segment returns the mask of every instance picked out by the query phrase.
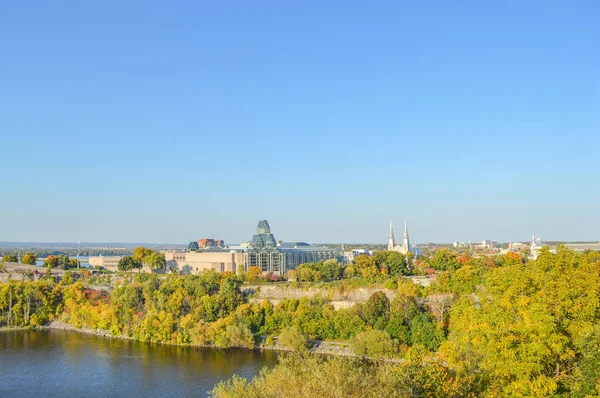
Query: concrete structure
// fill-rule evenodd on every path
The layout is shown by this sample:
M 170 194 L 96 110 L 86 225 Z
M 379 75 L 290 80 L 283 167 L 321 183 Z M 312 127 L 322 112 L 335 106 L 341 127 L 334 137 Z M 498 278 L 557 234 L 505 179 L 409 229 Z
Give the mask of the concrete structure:
M 98 268 L 102 267 L 111 270 L 116 270 L 119 262 L 123 256 L 103 256 L 93 256 L 89 257 L 89 265 L 93 267 L 98 267 Z
M 177 270 L 181 273 L 188 274 L 197 274 L 207 270 L 214 270 L 218 272 L 223 272 L 228 271 L 236 273 L 244 264 L 243 252 L 233 249 L 214 247 L 210 247 L 199 251 L 190 251 L 186 253 L 176 252 L 164 252 L 168 268 Z

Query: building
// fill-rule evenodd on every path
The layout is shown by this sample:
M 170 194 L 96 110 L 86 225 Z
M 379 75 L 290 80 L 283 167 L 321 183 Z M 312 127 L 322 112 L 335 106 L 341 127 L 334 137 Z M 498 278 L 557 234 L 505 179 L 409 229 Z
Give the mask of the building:
M 509 243 L 509 250 L 515 251 L 519 251 L 524 250 L 528 248 L 528 246 L 526 243 L 520 242 L 511 242 L 513 243 Z
M 532 235 L 532 239 L 530 245 L 530 257 L 531 259 L 536 260 L 543 245 L 541 238 L 535 238 L 535 235 Z
M 117 266 L 119 262 L 123 256 L 105 256 L 99 255 L 101 256 L 90 256 L 88 260 L 90 267 L 104 268 L 115 271 L 117 270 Z
M 118 272 L 118 264 L 120 260 L 124 256 L 93 256 L 89 258 L 89 266 L 97 268 L 103 268 L 109 271 Z M 154 273 L 163 273 L 166 271 L 162 269 L 152 269 L 147 265 L 143 264 L 141 268 L 135 272 Z
M 220 272 L 228 271 L 235 273 L 242 269 L 247 271 L 249 267 L 259 267 L 262 272 L 271 272 L 283 275 L 289 271 L 295 269 L 302 263 L 323 261 L 337 258 L 337 252 L 333 249 L 318 246 L 314 246 L 304 242 L 287 242 L 277 241 L 271 231 L 267 220 L 260 220 L 257 226 L 256 232 L 248 243 L 237 246 L 210 246 L 202 247 L 199 241 L 190 242 L 187 253 L 173 252 L 166 252 L 165 256 L 170 267 L 182 273 L 190 273 L 195 274 L 210 269 Z
M 409 252 L 413 253 L 416 257 L 421 255 L 420 248 L 415 245 L 411 245 L 408 232 L 406 219 L 403 237 L 403 241 L 402 245 L 395 243 L 394 233 L 391 220 L 390 222 L 389 235 L 387 250 L 390 251 L 395 251 L 400 253 L 404 255 L 408 254 Z
M 565 246 L 571 250 L 582 252 L 588 250 L 596 251 L 600 251 L 600 241 L 593 243 L 565 243 Z
M 303 263 L 324 261 L 337 258 L 337 254 L 335 250 L 324 247 L 310 245 L 304 242 L 277 242 L 272 234 L 267 220 L 260 220 L 257 226 L 256 231 L 247 247 L 242 249 L 244 253 L 244 266 L 247 271 L 249 267 L 255 266 L 259 267 L 263 272 L 272 272 L 280 274 L 286 274 L 288 270 L 293 270 Z
M 373 255 L 373 251 L 368 249 L 354 249 L 350 251 L 343 251 L 344 262 L 346 263 L 350 263 L 354 261 L 357 256 L 362 255 L 372 256 Z
M 224 246 L 224 241 L 222 240 L 217 240 L 208 238 L 198 239 L 198 247 L 199 249 L 203 249 L 209 247 L 220 247 Z

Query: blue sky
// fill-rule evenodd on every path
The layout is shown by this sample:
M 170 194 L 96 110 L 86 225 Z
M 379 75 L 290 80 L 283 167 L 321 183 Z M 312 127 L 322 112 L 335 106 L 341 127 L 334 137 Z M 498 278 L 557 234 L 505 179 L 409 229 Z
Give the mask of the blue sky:
M 320 242 L 385 242 L 390 218 L 399 228 L 407 217 L 413 241 L 442 242 L 490 239 L 527 240 L 533 233 L 549 240 L 599 240 L 600 231 L 600 6 L 595 1 L 419 2 L 306 1 L 166 2 L 142 1 L 40 2 L 4 2 L 0 7 L 0 241 L 110 241 L 185 242 L 202 237 L 224 238 L 228 243 L 249 239 L 259 219 L 268 219 L 278 239 Z

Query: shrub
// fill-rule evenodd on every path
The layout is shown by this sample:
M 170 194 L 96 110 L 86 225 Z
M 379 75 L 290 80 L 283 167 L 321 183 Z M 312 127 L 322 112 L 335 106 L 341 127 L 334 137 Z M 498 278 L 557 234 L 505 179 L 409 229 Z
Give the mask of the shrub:
M 248 327 L 242 323 L 238 323 L 234 325 L 231 325 L 227 327 L 225 336 L 227 340 L 227 347 L 238 347 L 251 349 L 254 348 L 254 337 L 252 333 Z
M 308 350 L 309 344 L 307 337 L 295 326 L 291 326 L 283 329 L 280 334 L 278 341 L 285 347 L 294 351 L 299 352 L 303 352 Z
M 387 331 L 374 330 L 358 333 L 351 341 L 355 355 L 366 356 L 375 358 L 382 357 L 388 357 L 392 356 L 398 352 L 398 341 L 392 339 Z

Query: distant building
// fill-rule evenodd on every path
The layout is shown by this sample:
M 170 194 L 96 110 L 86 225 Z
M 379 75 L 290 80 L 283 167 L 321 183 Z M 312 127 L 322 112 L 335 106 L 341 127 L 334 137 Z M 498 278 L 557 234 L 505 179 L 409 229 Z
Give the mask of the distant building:
M 391 220 L 390 225 L 388 242 L 387 251 L 395 251 L 405 255 L 411 252 L 417 256 L 422 254 L 420 248 L 415 245 L 411 245 L 408 232 L 406 219 L 403 237 L 403 241 L 402 245 L 395 243 L 394 233 Z
M 103 268 L 109 271 L 115 272 L 119 271 L 118 268 L 118 264 L 120 260 L 124 256 L 93 256 L 88 258 L 89 266 L 99 268 Z M 166 271 L 162 269 L 157 269 L 153 270 L 147 265 L 142 265 L 142 267 L 134 272 L 155 273 L 163 273 Z
M 576 251 L 584 252 L 585 250 L 600 251 L 600 240 L 599 242 L 593 243 L 565 243 L 565 246 L 570 249 Z
M 353 262 L 356 257 L 360 255 L 364 255 L 371 256 L 373 255 L 373 251 L 368 249 L 354 249 L 350 251 L 343 251 L 343 255 L 345 263 L 349 263 Z
M 222 240 L 217 240 L 208 238 L 198 239 L 198 247 L 199 249 L 203 249 L 209 247 L 220 247 L 224 246 L 224 241 Z
M 338 258 L 335 250 L 326 247 L 314 246 L 304 242 L 285 242 L 277 241 L 271 231 L 267 220 L 260 220 L 250 242 L 236 246 L 223 246 L 221 241 L 215 241 L 215 245 L 200 246 L 204 242 L 190 242 L 187 253 L 165 252 L 166 261 L 182 273 L 197 273 L 210 269 L 220 272 L 228 271 L 236 273 L 242 268 L 247 271 L 249 267 L 257 266 L 264 272 L 272 272 L 284 275 L 290 270 L 296 269 L 302 263 L 323 261 Z M 221 242 L 221 247 L 216 243 Z
M 532 235 L 532 239 L 530 245 L 530 257 L 534 260 L 536 260 L 543 245 L 541 238 L 535 238 L 535 235 Z
M 516 251 L 520 251 L 525 249 L 529 247 L 528 246 L 526 243 L 518 242 L 511 242 L 513 243 L 509 243 L 509 250 Z
M 116 270 L 119 262 L 123 256 L 103 256 L 90 256 L 88 260 L 90 266 L 99 268 L 101 267 L 112 270 Z

